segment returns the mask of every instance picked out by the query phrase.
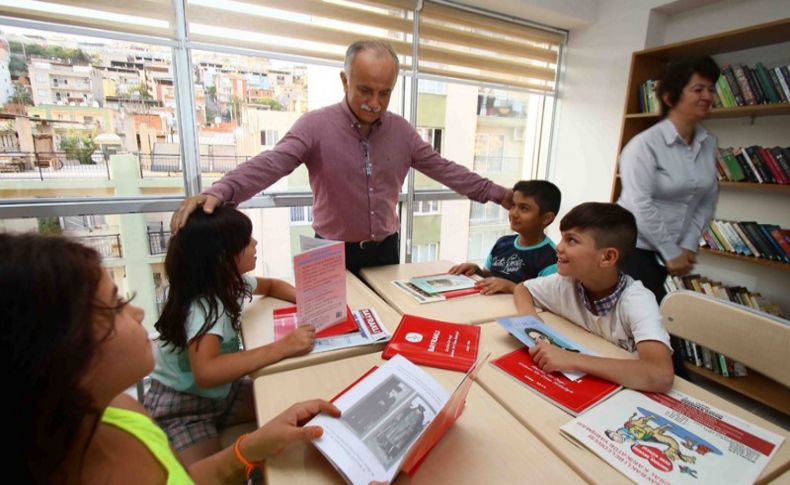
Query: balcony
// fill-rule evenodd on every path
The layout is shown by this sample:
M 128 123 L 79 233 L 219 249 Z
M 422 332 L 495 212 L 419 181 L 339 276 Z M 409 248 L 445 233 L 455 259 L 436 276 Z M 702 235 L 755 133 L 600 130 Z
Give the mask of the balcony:
M 483 117 L 517 118 L 521 119 L 526 118 L 526 102 L 510 98 L 487 95 L 478 95 L 478 115 Z
M 147 233 L 148 241 L 149 254 L 153 256 L 158 255 L 165 254 L 167 250 L 167 246 L 171 237 L 171 232 L 162 230 L 153 231 L 149 230 Z
M 183 168 L 180 155 L 176 154 L 139 153 L 141 178 L 171 176 L 170 174 L 182 172 Z M 251 157 L 243 155 L 224 155 L 200 154 L 200 167 L 201 173 L 214 173 L 223 174 L 233 169 Z
M 78 242 L 95 250 L 105 259 L 119 258 L 123 257 L 120 236 L 120 234 L 112 234 L 110 235 L 77 237 Z

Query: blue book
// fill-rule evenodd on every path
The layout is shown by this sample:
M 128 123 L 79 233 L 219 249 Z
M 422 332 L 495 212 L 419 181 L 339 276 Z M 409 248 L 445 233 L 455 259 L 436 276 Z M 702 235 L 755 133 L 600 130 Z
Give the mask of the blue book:
M 530 349 L 540 341 L 544 341 L 570 352 L 575 352 L 590 355 L 598 355 L 591 351 L 560 334 L 547 325 L 538 318 L 530 315 L 506 318 L 497 320 L 496 322 Z M 570 371 L 561 373 L 571 380 L 577 380 L 586 374 L 582 372 Z

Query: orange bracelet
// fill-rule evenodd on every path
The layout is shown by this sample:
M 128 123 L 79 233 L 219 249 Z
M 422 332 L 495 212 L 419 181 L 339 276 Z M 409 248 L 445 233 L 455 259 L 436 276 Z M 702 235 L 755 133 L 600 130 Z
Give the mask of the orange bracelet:
M 250 480 L 251 474 L 256 468 L 260 468 L 260 465 L 247 459 L 241 452 L 240 447 L 241 442 L 247 437 L 249 433 L 245 433 L 238 437 L 235 443 L 233 448 L 235 454 L 237 458 L 245 467 L 246 476 L 247 480 Z

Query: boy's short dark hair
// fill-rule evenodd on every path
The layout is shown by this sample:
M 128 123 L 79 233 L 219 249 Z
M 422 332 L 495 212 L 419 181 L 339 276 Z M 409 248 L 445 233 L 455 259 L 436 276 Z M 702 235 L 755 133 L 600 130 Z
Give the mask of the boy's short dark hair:
M 656 94 L 661 106 L 661 113 L 662 117 L 666 117 L 672 107 L 666 104 L 663 98 L 664 94 L 668 94 L 670 103 L 674 106 L 680 99 L 683 89 L 695 73 L 715 84 L 720 75 L 720 68 L 713 59 L 707 56 L 678 59 L 669 63 L 664 74 L 658 85 Z
M 549 181 L 543 180 L 531 180 L 527 181 L 521 180 L 514 185 L 513 190 L 521 193 L 522 195 L 534 198 L 539 208 L 541 214 L 548 212 L 558 213 L 561 201 L 561 193 L 558 187 Z
M 637 227 L 635 218 L 630 211 L 614 203 L 586 202 L 575 207 L 563 217 L 560 223 L 560 231 L 575 229 L 589 230 L 598 249 L 613 247 L 619 251 L 618 265 L 622 263 L 635 249 L 637 237 Z

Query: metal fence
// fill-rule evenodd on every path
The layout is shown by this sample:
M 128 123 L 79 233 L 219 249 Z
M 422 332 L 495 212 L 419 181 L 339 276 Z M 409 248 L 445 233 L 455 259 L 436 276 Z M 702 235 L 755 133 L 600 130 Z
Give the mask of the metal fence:
M 141 178 L 154 177 L 172 176 L 176 174 L 180 175 L 183 170 L 183 163 L 179 154 L 136 153 L 139 160 Z M 224 155 L 200 154 L 200 169 L 201 173 L 225 173 L 232 170 L 252 156 L 244 155 Z
M 149 231 L 147 233 L 149 250 L 149 254 L 154 255 L 158 255 L 166 253 L 167 248 L 171 235 L 170 231 Z
M 78 237 L 79 242 L 96 250 L 104 258 L 119 258 L 123 257 L 120 234 L 111 234 L 113 235 L 89 236 Z
M 84 164 L 77 160 L 70 159 L 65 152 L 26 152 L 18 151 L 14 152 L 7 151 L 0 153 L 0 179 L 37 179 L 42 181 L 48 179 L 71 179 L 94 178 L 110 179 L 109 166 L 100 151 L 94 152 L 91 158 L 91 163 Z

